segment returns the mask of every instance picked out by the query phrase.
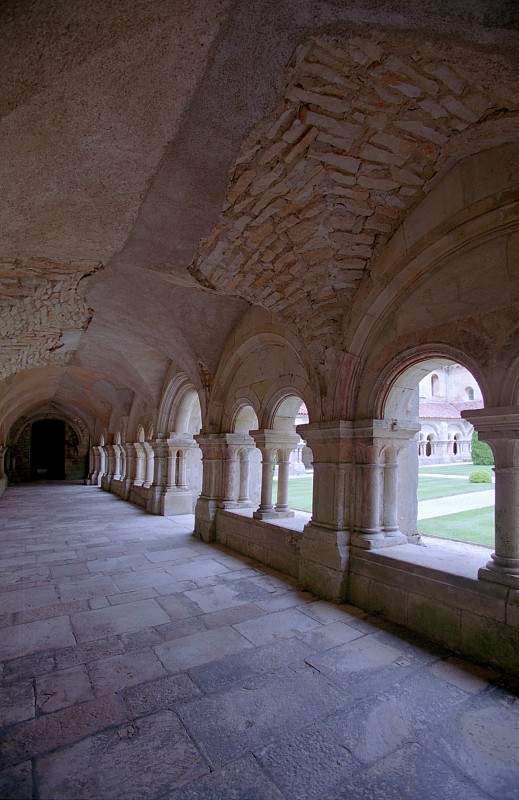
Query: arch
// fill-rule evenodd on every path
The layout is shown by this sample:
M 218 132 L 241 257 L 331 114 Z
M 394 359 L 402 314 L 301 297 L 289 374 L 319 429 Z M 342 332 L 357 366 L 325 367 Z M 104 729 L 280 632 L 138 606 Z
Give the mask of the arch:
M 474 359 L 458 349 L 448 345 L 437 343 L 431 343 L 423 346 L 409 348 L 394 356 L 388 364 L 380 371 L 374 382 L 367 400 L 368 416 L 375 418 L 400 418 L 398 413 L 399 408 L 405 409 L 405 394 L 409 398 L 409 390 L 414 391 L 415 385 L 438 365 L 447 365 L 453 363 L 458 363 L 465 367 L 474 377 L 480 388 L 485 406 L 490 392 L 487 379 L 480 366 Z M 391 393 L 397 399 L 393 391 L 399 387 L 402 391 L 402 403 L 391 405 Z M 404 411 L 401 417 L 414 418 Z
M 300 408 L 303 404 L 308 408 L 305 398 L 297 387 L 293 386 L 284 386 L 281 388 L 275 389 L 267 396 L 264 406 L 261 422 L 262 427 L 278 430 L 294 430 L 294 422 Z
M 465 391 L 466 399 L 469 401 L 473 401 L 475 396 L 474 389 L 472 386 L 466 386 Z
M 246 313 L 224 349 L 214 381 L 208 405 L 207 429 L 214 432 L 231 430 L 235 416 L 244 400 L 252 405 L 258 417 L 260 427 L 266 427 L 267 411 L 275 394 L 281 392 L 298 394 L 304 398 L 312 419 L 316 421 L 321 417 L 321 402 L 317 374 L 305 349 L 294 335 L 282 325 L 274 322 L 271 315 L 260 309 L 252 309 Z
M 234 414 L 231 429 L 234 432 L 245 433 L 249 433 L 250 430 L 255 430 L 259 428 L 259 423 L 257 414 L 252 404 L 248 403 L 242 403 Z
M 65 479 L 82 479 L 87 477 L 90 446 L 90 428 L 82 417 L 57 403 L 34 406 L 31 412 L 19 417 L 12 425 L 7 438 L 10 454 L 8 472 L 10 480 L 15 482 L 29 480 L 32 474 L 31 447 L 33 424 L 49 420 L 62 421 L 65 425 L 64 456 L 64 471 Z
M 435 373 L 433 373 L 430 378 L 431 382 L 431 397 L 438 397 L 440 393 L 440 383 L 438 375 Z
M 157 428 L 159 435 L 168 436 L 172 433 L 190 433 L 189 429 L 193 410 L 198 403 L 199 414 L 201 419 L 201 406 L 199 394 L 193 383 L 185 373 L 179 373 L 169 381 L 163 393 L 157 418 Z

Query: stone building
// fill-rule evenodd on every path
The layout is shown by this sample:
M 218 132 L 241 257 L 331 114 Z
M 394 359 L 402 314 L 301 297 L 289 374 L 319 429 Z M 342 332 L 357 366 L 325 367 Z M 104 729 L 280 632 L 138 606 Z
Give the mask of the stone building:
M 0 11 L 0 216 L 0 707 L 0 797 L 60 799 L 233 797 L 291 798 L 517 798 L 517 705 L 512 690 L 489 686 L 497 674 L 519 674 L 519 27 L 517 4 L 502 0 L 340 2 L 336 0 L 113 0 L 6 0 Z M 459 413 L 493 450 L 495 462 L 495 548 L 416 543 L 418 388 L 426 376 L 454 375 L 461 364 L 481 389 Z M 302 438 L 313 465 L 313 513 L 293 515 L 288 503 L 289 476 Z
M 469 411 L 483 407 L 483 398 L 477 382 L 466 368 L 458 364 L 438 366 L 435 371 L 421 380 L 419 386 L 419 408 L 420 430 L 418 436 L 418 452 L 420 464 L 449 463 L 458 461 L 471 462 L 471 447 L 473 426 L 461 416 L 461 411 Z

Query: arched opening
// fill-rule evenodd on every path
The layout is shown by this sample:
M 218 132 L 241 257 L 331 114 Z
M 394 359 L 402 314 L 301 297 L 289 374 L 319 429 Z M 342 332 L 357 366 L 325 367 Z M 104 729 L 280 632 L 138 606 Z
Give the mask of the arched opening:
M 44 409 L 30 415 L 20 418 L 12 428 L 7 440 L 9 457 L 6 464 L 6 471 L 10 484 L 37 480 L 81 480 L 87 478 L 89 462 L 89 441 L 88 430 L 81 420 L 75 418 L 72 420 L 52 409 Z
M 65 476 L 65 421 L 57 419 L 43 419 L 32 423 L 30 437 L 30 476 L 32 480 L 63 480 Z
M 273 465 L 273 492 L 272 501 L 277 514 L 311 514 L 313 501 L 313 460 L 312 451 L 296 431 L 296 426 L 308 423 L 308 413 L 306 405 L 300 396 L 292 395 L 285 398 L 276 408 L 272 421 L 272 429 L 286 435 L 286 443 L 282 442 L 276 450 Z
M 417 432 L 398 453 L 398 513 L 400 530 L 410 537 L 423 536 L 454 540 L 491 547 L 494 541 L 494 494 L 491 468 L 473 463 L 471 447 L 473 428 L 460 414 L 466 407 L 467 385 L 475 390 L 471 406 L 483 407 L 483 396 L 475 378 L 465 367 L 446 358 L 435 357 L 424 360 L 410 367 L 398 376 L 386 398 L 384 416 L 402 428 Z
M 465 390 L 466 399 L 469 401 L 473 401 L 475 398 L 475 394 L 474 389 L 472 386 L 468 386 Z
M 261 452 L 255 445 L 254 439 L 248 435 L 250 431 L 257 430 L 259 426 L 257 414 L 251 405 L 245 404 L 240 407 L 234 418 L 231 432 L 244 435 L 244 442 L 237 447 L 237 489 L 238 493 L 237 502 L 238 507 L 257 507 L 260 501 L 261 483 Z

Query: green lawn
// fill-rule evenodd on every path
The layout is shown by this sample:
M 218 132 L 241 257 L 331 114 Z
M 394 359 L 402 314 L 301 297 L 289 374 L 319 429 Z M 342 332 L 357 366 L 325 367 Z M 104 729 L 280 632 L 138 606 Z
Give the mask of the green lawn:
M 288 501 L 290 508 L 311 513 L 312 509 L 312 494 L 313 484 L 312 475 L 299 478 L 290 478 L 289 483 Z M 277 494 L 277 481 L 273 480 L 273 497 L 275 502 Z
M 493 488 L 493 484 L 480 484 L 470 483 L 467 476 L 466 480 L 461 480 L 457 478 L 451 480 L 446 474 L 445 478 L 423 477 L 419 476 L 418 495 L 418 500 L 424 500 L 478 491 L 488 490 Z
M 479 470 L 487 471 L 491 475 L 493 475 L 491 466 L 478 466 L 466 463 L 464 464 L 438 465 L 426 466 L 420 465 L 419 472 L 424 474 L 431 473 L 446 475 L 460 475 L 469 476 L 472 471 Z
M 494 507 L 482 508 L 424 520 L 418 521 L 418 529 L 420 533 L 442 538 L 453 539 L 493 547 L 494 543 Z
M 494 541 L 494 507 L 482 508 L 419 521 L 418 526 L 419 532 L 428 535 L 485 545 L 492 548 Z M 445 478 L 419 477 L 418 499 L 422 500 L 476 491 L 484 491 L 492 488 L 492 484 L 472 484 L 467 480 L 449 480 L 447 472 Z M 312 507 L 312 475 L 289 479 L 289 504 L 291 508 L 311 513 Z M 457 474 L 469 474 L 475 468 L 471 465 L 453 465 L 426 469 L 430 471 L 439 470 L 451 470 Z M 274 480 L 273 497 L 275 502 L 277 490 L 277 481 Z

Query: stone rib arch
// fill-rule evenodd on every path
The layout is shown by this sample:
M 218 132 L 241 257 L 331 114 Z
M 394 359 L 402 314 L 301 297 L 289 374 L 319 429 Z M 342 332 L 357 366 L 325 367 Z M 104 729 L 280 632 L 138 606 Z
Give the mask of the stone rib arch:
M 230 410 L 225 412 L 223 419 L 223 429 L 235 432 L 242 427 L 239 421 L 244 412 L 249 411 L 251 426 L 247 431 L 244 430 L 240 432 L 247 432 L 256 426 L 259 427 L 259 418 L 258 414 L 259 406 L 259 400 L 250 389 L 249 392 L 237 399 Z
M 157 430 L 159 435 L 167 436 L 171 433 L 186 433 L 193 404 L 198 401 L 201 409 L 199 394 L 189 377 L 184 373 L 179 373 L 169 381 L 163 394 L 157 418 Z
M 407 383 L 410 389 L 418 385 L 418 381 L 444 362 L 449 363 L 458 363 L 465 367 L 474 377 L 480 387 L 485 404 L 490 393 L 490 388 L 484 370 L 473 358 L 457 348 L 445 343 L 431 343 L 424 346 L 409 348 L 395 355 L 377 374 L 376 379 L 369 384 L 367 374 L 363 376 L 366 395 L 363 391 L 358 399 L 359 409 L 359 414 L 365 414 L 367 418 L 381 419 L 386 416 L 391 416 L 391 410 L 388 406 L 388 400 L 391 394 L 400 389 L 405 392 Z
M 246 319 L 244 336 L 241 340 L 239 329 L 221 357 L 221 367 L 216 374 L 210 398 L 208 415 L 209 425 L 215 430 L 220 430 L 225 425 L 230 425 L 232 420 L 232 412 L 241 398 L 249 396 L 261 426 L 265 416 L 265 409 L 272 392 L 291 386 L 295 393 L 305 398 L 313 416 L 318 417 L 320 408 L 319 393 L 316 376 L 297 343 L 278 331 L 261 329 L 246 330 Z M 236 340 L 241 343 L 236 347 Z

